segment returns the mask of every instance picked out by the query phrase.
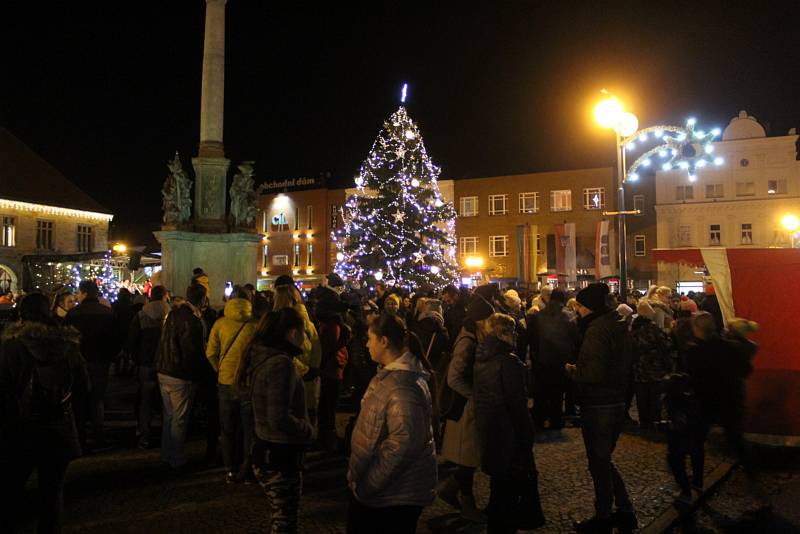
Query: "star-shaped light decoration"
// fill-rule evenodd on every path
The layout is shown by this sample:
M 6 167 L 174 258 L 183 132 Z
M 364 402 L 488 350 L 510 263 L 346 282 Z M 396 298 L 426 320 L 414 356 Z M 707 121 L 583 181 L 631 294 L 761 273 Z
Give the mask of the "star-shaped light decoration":
M 414 260 L 417 263 L 422 263 L 424 262 L 425 254 L 420 251 L 418 251 L 414 253 L 413 252 Z
M 400 223 L 404 221 L 405 214 L 398 209 L 391 215 L 394 217 L 396 223 Z
M 637 147 L 635 141 L 647 142 L 651 133 L 659 144 L 647 151 L 634 161 L 627 173 L 627 180 L 636 181 L 639 177 L 639 167 L 651 167 L 657 154 L 664 161 L 660 166 L 663 171 L 678 169 L 687 171 L 690 182 L 695 182 L 697 174 L 697 169 L 712 164 L 718 167 L 724 163 L 723 158 L 713 156 L 714 147 L 713 140 L 721 134 L 720 128 L 715 128 L 708 132 L 695 129 L 696 122 L 694 118 L 689 118 L 685 127 L 662 125 L 650 127 L 639 131 L 622 141 L 627 150 L 633 150 Z

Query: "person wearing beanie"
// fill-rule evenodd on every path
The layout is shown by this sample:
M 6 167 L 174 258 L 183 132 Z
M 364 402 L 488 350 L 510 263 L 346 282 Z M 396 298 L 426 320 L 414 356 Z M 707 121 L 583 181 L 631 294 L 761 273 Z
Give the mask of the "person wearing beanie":
M 506 307 L 511 312 L 513 316 L 517 317 L 520 313 L 521 304 L 521 300 L 517 291 L 513 289 L 510 289 L 504 293 L 504 303 Z
M 278 287 L 284 285 L 294 285 L 294 281 L 291 275 L 280 275 L 275 279 L 274 283 L 274 287 Z
M 399 296 L 393 293 L 387 295 L 383 303 L 383 312 L 389 315 L 398 315 L 400 310 L 401 301 Z
M 474 471 L 480 464 L 479 446 L 473 399 L 473 370 L 477 345 L 485 338 L 485 322 L 495 311 L 494 307 L 484 295 L 492 296 L 494 292 L 490 286 L 479 286 L 468 303 L 464 324 L 453 346 L 452 357 L 446 372 L 446 383 L 442 388 L 441 412 L 446 421 L 441 453 L 444 459 L 456 465 L 456 472 L 437 486 L 437 494 L 444 501 L 456 509 L 460 509 L 463 519 L 474 522 L 483 522 L 483 515 L 476 506 L 473 490 Z
M 208 299 L 210 294 L 209 279 L 207 275 L 202 268 L 198 267 L 198 268 L 193 269 L 193 276 L 191 280 L 191 284 L 198 284 L 202 286 L 206 289 L 206 295 Z
M 577 294 L 579 325 L 583 341 L 580 348 L 576 364 L 566 364 L 565 368 L 577 386 L 578 401 L 581 406 L 581 429 L 595 491 L 595 516 L 573 524 L 577 532 L 611 532 L 614 527 L 629 532 L 637 527 L 638 522 L 622 478 L 611 459 L 625 419 L 626 392 L 631 368 L 630 356 L 625 348 L 626 324 L 615 310 L 608 306 L 609 287 L 602 283 L 591 283 Z M 615 502 L 618 510 L 614 513 L 612 509 Z
M 679 306 L 679 310 L 686 313 L 693 314 L 698 312 L 698 307 L 696 303 L 692 300 L 687 297 L 682 297 Z

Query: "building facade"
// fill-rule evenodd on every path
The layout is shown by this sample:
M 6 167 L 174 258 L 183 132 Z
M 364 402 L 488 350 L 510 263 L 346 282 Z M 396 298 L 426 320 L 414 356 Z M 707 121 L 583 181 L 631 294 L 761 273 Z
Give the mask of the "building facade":
M 536 285 L 545 283 L 573 288 L 583 286 L 598 278 L 609 279 L 613 286 L 617 276 L 616 218 L 603 213 L 616 210 L 617 196 L 614 173 L 609 167 L 458 180 L 454 181 L 455 207 L 458 213 L 456 228 L 458 243 L 458 255 L 465 276 L 479 276 L 500 282 Z M 654 270 L 648 258 L 651 245 L 645 243 L 636 265 L 638 278 L 631 281 L 634 286 L 645 285 Z M 632 224 L 643 235 L 653 233 L 654 211 L 643 206 L 643 215 Z M 597 272 L 597 255 L 606 256 L 608 261 L 602 273 Z M 629 232 L 629 257 L 633 256 L 637 233 Z M 602 236 L 600 223 L 605 223 L 606 237 Z M 643 197 L 643 191 L 630 199 Z
M 87 256 L 108 251 L 108 227 L 113 215 L 73 184 L 17 138 L 4 129 L 0 129 L 0 228 L 0 292 L 19 291 L 30 285 L 24 267 L 25 263 L 42 257 L 58 261 L 61 256 Z
M 699 169 L 696 181 L 690 182 L 685 171 L 658 172 L 656 179 L 658 249 L 718 247 L 787 247 L 792 245 L 792 235 L 782 224 L 783 217 L 788 214 L 800 215 L 800 148 L 797 134 L 794 130 L 783 136 L 767 137 L 764 128 L 743 110 L 725 129 L 721 141 L 713 144 L 715 155 L 724 158 L 724 164 L 718 167 Z M 659 279 L 662 283 L 687 289 L 700 287 L 704 272 L 695 266 L 659 263 Z
M 336 249 L 331 237 L 332 232 L 342 225 L 341 209 L 345 201 L 345 189 L 318 188 L 306 190 L 289 190 L 261 195 L 256 229 L 263 236 L 258 259 L 258 284 L 260 288 L 269 287 L 279 275 L 288 275 L 308 286 L 316 286 L 333 268 L 336 261 Z
M 438 185 L 444 199 L 453 203 L 457 213 L 456 226 L 457 255 L 464 284 L 487 279 L 507 284 L 537 287 L 542 284 L 580 287 L 600 277 L 615 285 L 618 276 L 616 218 L 602 213 L 616 210 L 617 198 L 614 173 L 609 167 L 577 170 L 453 180 L 439 180 Z M 356 189 L 328 189 L 321 187 L 303 190 L 305 182 L 285 181 L 276 184 L 279 191 L 261 194 L 257 230 L 263 237 L 257 268 L 260 287 L 268 287 L 278 275 L 288 274 L 308 286 L 316 285 L 335 267 L 337 250 L 330 234 L 343 224 L 341 209 L 347 199 Z M 656 270 L 652 252 L 656 242 L 655 189 L 651 178 L 626 186 L 628 209 L 641 209 L 642 215 L 628 217 L 628 261 L 630 287 L 643 288 L 654 282 Z M 602 273 L 596 271 L 598 254 L 606 256 L 608 262 Z M 602 237 L 602 228 L 608 233 Z

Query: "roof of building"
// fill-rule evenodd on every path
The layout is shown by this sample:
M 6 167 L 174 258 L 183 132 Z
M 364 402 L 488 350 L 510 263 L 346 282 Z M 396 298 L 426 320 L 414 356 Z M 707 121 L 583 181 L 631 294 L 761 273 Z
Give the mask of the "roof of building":
M 4 128 L 0 128 L 0 198 L 10 200 L 110 214 L 111 212 L 80 189 L 29 147 Z
M 737 117 L 732 118 L 729 124 L 725 129 L 723 133 L 722 140 L 724 141 L 745 139 L 760 138 L 766 137 L 766 132 L 762 125 L 758 122 L 756 118 L 748 114 L 745 110 L 741 110 Z

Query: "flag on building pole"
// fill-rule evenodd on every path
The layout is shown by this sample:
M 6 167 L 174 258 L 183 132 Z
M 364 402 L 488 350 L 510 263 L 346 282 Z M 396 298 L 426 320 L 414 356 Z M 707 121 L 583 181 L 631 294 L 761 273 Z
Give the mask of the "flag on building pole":
M 516 232 L 517 254 L 517 278 L 519 282 L 527 282 L 527 271 L 526 238 L 525 240 L 526 229 L 525 225 L 516 225 Z
M 567 277 L 567 282 L 577 282 L 577 252 L 576 231 L 576 227 L 575 223 L 566 223 L 564 225 L 565 235 L 567 239 L 565 251 L 565 273 Z
M 556 274 L 560 276 L 566 275 L 566 246 L 568 243 L 568 236 L 565 235 L 565 224 L 554 224 L 555 237 L 556 265 Z
M 528 225 L 527 227 L 529 231 L 529 238 L 528 242 L 530 243 L 529 250 L 529 265 L 530 281 L 534 283 L 538 282 L 538 225 Z
M 595 278 L 598 280 L 609 277 L 613 275 L 610 253 L 609 224 L 608 220 L 598 221 L 596 229 L 595 252 Z

